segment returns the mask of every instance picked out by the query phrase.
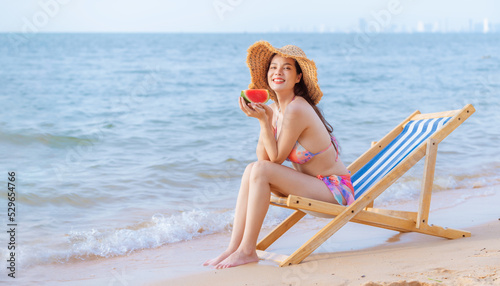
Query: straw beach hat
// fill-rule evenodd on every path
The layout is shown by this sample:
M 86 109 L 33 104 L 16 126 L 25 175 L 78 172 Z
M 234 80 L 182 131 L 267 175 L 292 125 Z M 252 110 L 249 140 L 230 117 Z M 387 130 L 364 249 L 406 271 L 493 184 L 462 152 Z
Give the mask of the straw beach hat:
M 303 79 L 312 100 L 315 105 L 319 102 L 323 94 L 318 84 L 317 73 L 315 62 L 307 58 L 305 53 L 298 47 L 293 45 L 287 45 L 280 48 L 276 48 L 266 41 L 258 41 L 248 48 L 247 64 L 250 70 L 251 76 L 251 82 L 249 85 L 249 89 L 268 89 L 272 100 L 276 102 L 276 94 L 269 86 L 267 80 L 268 66 L 272 55 L 277 54 L 283 57 L 295 59 L 302 69 Z

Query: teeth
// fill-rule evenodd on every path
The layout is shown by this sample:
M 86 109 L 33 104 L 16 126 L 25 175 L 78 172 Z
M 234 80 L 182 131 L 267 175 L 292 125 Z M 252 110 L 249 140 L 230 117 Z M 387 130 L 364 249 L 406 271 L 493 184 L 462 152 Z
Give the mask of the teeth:
M 279 82 L 284 82 L 284 80 L 280 79 L 275 79 L 272 81 Z

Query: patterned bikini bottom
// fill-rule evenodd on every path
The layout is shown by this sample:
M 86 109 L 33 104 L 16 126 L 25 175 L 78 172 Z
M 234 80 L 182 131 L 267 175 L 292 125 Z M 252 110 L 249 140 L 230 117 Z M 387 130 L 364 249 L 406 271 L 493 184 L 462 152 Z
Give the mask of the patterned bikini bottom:
M 352 185 L 350 173 L 346 175 L 339 175 L 341 176 L 336 175 L 324 176 L 318 175 L 317 178 L 321 180 L 325 183 L 332 193 L 339 204 L 343 206 L 347 206 L 352 204 L 355 200 L 354 195 L 354 189 Z

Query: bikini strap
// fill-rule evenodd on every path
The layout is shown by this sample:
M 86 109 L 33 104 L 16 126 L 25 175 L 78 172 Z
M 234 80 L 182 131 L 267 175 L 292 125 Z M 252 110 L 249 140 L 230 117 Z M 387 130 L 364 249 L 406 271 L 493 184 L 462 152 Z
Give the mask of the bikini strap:
M 336 151 L 336 157 L 335 161 L 337 162 L 339 157 L 339 150 L 338 146 L 339 146 L 337 141 L 335 137 L 331 133 L 331 141 L 334 146 L 334 147 Z
M 293 97 L 291 102 L 295 100 L 294 99 L 296 98 L 296 95 L 293 96 L 295 97 Z M 278 111 L 281 112 L 281 109 L 279 105 L 278 106 Z

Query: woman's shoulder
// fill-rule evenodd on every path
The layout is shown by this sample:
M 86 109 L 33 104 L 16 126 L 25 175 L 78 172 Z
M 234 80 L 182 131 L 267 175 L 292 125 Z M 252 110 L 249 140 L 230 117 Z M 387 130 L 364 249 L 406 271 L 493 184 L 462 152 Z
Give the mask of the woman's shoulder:
M 311 111 L 315 112 L 314 111 L 308 102 L 303 98 L 297 96 L 287 107 L 287 112 L 289 112 L 294 115 L 300 115 L 307 116 Z

